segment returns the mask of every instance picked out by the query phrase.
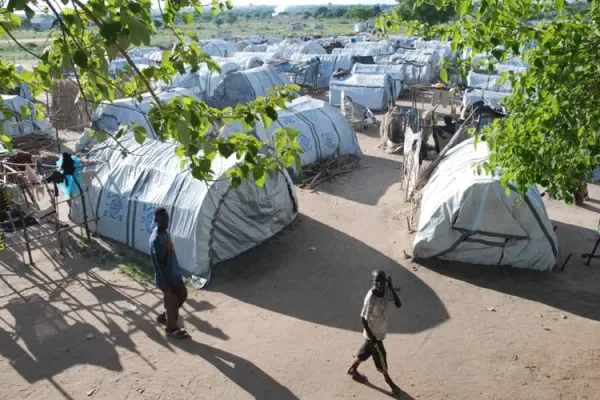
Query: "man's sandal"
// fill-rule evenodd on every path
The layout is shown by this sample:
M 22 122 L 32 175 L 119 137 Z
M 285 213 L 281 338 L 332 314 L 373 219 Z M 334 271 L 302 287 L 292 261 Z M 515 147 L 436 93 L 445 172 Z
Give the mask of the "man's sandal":
M 166 332 L 168 336 L 180 339 L 186 339 L 191 337 L 189 333 L 184 329 L 178 328 L 175 329 L 170 331 L 166 331 Z

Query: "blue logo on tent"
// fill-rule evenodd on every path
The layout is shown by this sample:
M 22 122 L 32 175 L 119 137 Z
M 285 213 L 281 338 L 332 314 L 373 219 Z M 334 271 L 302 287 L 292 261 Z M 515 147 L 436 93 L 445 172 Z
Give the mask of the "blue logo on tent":
M 154 214 L 156 207 L 153 205 L 142 205 L 142 216 L 140 221 L 141 223 L 141 230 L 146 232 L 151 233 L 156 225 L 154 219 Z
M 334 150 L 336 146 L 335 140 L 334 136 L 332 132 L 326 132 L 324 135 L 324 143 L 327 149 L 332 150 Z
M 107 195 L 107 201 L 105 204 L 104 217 L 109 217 L 116 220 L 122 221 L 123 217 L 123 212 L 124 206 L 123 201 L 119 195 L 108 192 Z
M 299 135 L 297 139 L 297 140 L 299 144 L 302 148 L 304 152 L 308 152 L 308 151 L 312 150 L 311 142 L 309 138 L 304 135 Z

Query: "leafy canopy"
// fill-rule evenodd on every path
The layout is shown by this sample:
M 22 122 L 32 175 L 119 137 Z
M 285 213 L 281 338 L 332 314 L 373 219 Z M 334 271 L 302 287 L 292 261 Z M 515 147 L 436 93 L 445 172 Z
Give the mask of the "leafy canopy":
M 266 175 L 295 163 L 301 150 L 295 139 L 297 133 L 288 128 L 280 128 L 274 133 L 275 152 L 262 152 L 264 144 L 251 135 L 240 133 L 228 138 L 213 137 L 208 135 L 213 127 L 239 120 L 249 129 L 259 119 L 267 128 L 277 117 L 276 107 L 284 108 L 286 103 L 300 87 L 293 85 L 276 89 L 268 96 L 238 107 L 218 110 L 192 97 L 176 97 L 165 103 L 161 102 L 153 89 L 153 83 L 161 81 L 168 84 L 176 73 L 185 73 L 188 67 L 194 73 L 204 62 L 211 70 L 218 71 L 220 66 L 200 49 L 196 32 L 192 29 L 186 30 L 175 28 L 176 19 L 182 18 L 186 25 L 193 24 L 194 16 L 201 17 L 206 10 L 214 16 L 232 7 L 231 1 L 212 0 L 209 4 L 203 4 L 198 0 L 167 0 L 158 2 L 163 26 L 173 32 L 177 39 L 172 48 L 162 54 L 162 63 L 139 71 L 127 51 L 136 46 L 151 46 L 157 27 L 153 17 L 152 0 L 63 0 L 60 9 L 55 1 L 25 0 L 8 0 L 0 9 L 0 35 L 10 39 L 39 60 L 33 71 L 18 72 L 12 63 L 0 59 L 0 90 L 14 89 L 21 82 L 29 84 L 35 97 L 51 87 L 55 79 L 62 79 L 64 71 L 74 71 L 81 98 L 95 106 L 102 101 L 113 101 L 117 90 L 127 97 L 141 98 L 142 93 L 149 92 L 153 99 L 149 117 L 152 127 L 164 140 L 173 139 L 179 143 L 175 155 L 181 158 L 181 168 L 189 166 L 194 177 L 203 180 L 214 180 L 211 164 L 217 155 L 228 157 L 235 153 L 241 161 L 240 165 L 229 174 L 232 184 L 237 187 L 246 178 L 260 185 L 264 184 Z M 28 19 L 32 19 L 38 10 L 55 18 L 53 41 L 41 54 L 35 54 L 20 43 L 13 33 L 20 27 L 21 19 L 16 12 L 24 12 Z M 113 80 L 108 73 L 109 62 L 119 57 L 124 57 L 133 73 L 126 78 L 120 71 Z M 146 139 L 147 132 L 140 126 L 132 126 L 136 140 L 141 143 Z M 9 147 L 12 139 L 3 131 L 0 123 L 1 141 Z M 130 129 L 122 126 L 113 138 L 117 140 Z M 38 105 L 35 110 L 39 118 L 43 117 L 44 108 Z M 1 110 L 7 118 L 14 115 L 3 105 Z M 105 138 L 105 132 L 96 132 L 101 140 Z
M 514 183 L 521 192 L 537 184 L 544 186 L 558 198 L 570 203 L 580 183 L 600 161 L 600 0 L 592 0 L 565 5 L 565 0 L 449 0 L 421 0 L 417 7 L 428 5 L 439 8 L 448 7 L 457 10 L 459 17 L 448 25 L 432 24 L 422 19 L 406 18 L 401 13 L 393 12 L 380 19 L 382 26 L 392 29 L 406 27 L 412 32 L 428 36 L 439 35 L 442 40 L 451 40 L 454 50 L 472 49 L 469 55 L 461 58 L 462 67 L 471 66 L 471 59 L 475 54 L 486 53 L 490 55 L 489 66 L 493 71 L 493 63 L 513 57 L 520 57 L 530 66 L 524 74 L 503 73 L 503 77 L 512 81 L 513 93 L 505 100 L 510 117 L 498 121 L 483 131 L 483 137 L 489 144 L 492 152 L 489 160 L 482 165 L 489 172 L 500 169 L 502 184 Z

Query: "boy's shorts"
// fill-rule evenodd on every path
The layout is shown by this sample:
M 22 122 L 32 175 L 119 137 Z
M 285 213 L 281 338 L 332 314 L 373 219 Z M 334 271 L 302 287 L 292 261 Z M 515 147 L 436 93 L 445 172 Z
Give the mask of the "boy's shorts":
M 387 372 L 387 354 L 384 346 L 383 341 L 371 341 L 366 339 L 364 343 L 359 350 L 357 357 L 361 362 L 368 360 L 372 355 L 374 363 L 376 367 L 379 372 Z

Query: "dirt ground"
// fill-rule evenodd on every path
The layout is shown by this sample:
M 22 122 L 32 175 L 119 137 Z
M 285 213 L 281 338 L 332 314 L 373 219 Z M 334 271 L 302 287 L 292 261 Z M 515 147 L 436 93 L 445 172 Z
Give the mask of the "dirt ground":
M 541 275 L 503 272 L 484 267 L 458 267 L 446 264 L 418 265 L 405 258 L 404 251 L 410 253 L 412 237 L 407 233 L 406 216 L 409 211 L 399 184 L 402 159 L 379 151 L 377 133 L 358 134 L 364 154 L 360 170 L 319 187 L 318 192 L 298 191 L 301 213 L 295 223 L 275 238 L 233 260 L 217 266 L 208 290 L 192 291 L 184 312 L 185 324 L 194 337 L 189 341 L 168 341 L 153 319 L 162 302 L 158 291 L 120 274 L 111 255 L 90 258 L 74 246 L 67 256 L 58 255 L 55 242 L 34 253 L 36 266 L 23 265 L 23 255 L 7 251 L 0 254 L 0 397 L 14 399 L 386 399 L 391 397 L 370 361 L 361 368 L 372 384 L 357 385 L 345 373 L 363 339 L 359 317 L 362 300 L 369 287 L 370 270 L 385 269 L 401 287 L 402 309 L 391 311 L 390 332 L 386 341 L 390 373 L 405 392 L 404 399 L 599 399 L 600 383 L 600 259 L 585 267 L 579 255 L 592 249 L 600 210 L 600 189 L 590 187 L 591 199 L 583 209 L 552 202 L 548 206 L 564 255 L 574 254 L 564 270 Z

